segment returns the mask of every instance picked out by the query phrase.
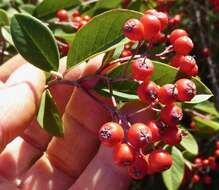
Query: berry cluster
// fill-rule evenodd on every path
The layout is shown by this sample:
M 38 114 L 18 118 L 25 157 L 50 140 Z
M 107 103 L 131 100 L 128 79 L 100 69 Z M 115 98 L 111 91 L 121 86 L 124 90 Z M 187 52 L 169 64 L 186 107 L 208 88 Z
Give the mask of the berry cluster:
M 194 184 L 200 183 L 202 181 L 204 184 L 209 185 L 212 183 L 212 176 L 213 172 L 215 172 L 219 167 L 218 163 L 219 153 L 219 141 L 216 141 L 215 146 L 216 144 L 216 149 L 213 156 L 209 156 L 208 158 L 204 158 L 198 157 L 194 159 L 194 166 L 191 172 L 192 173 L 192 177 L 191 179 Z
M 91 19 L 91 17 L 87 15 L 81 16 L 79 11 L 77 10 L 74 11 L 71 15 L 71 17 L 70 18 L 68 13 L 65 9 L 61 9 L 57 11 L 56 16 L 59 20 L 61 22 L 67 22 L 71 21 L 74 27 L 74 28 L 79 29 L 88 23 Z M 62 55 L 62 56 L 66 56 L 68 53 L 70 47 L 68 43 L 62 42 L 60 43 L 58 43 L 59 50 Z
M 142 179 L 145 175 L 160 172 L 169 168 L 172 164 L 172 157 L 165 149 L 161 148 L 165 145 L 173 146 L 180 143 L 182 136 L 182 132 L 178 125 L 182 119 L 183 115 L 182 109 L 176 104 L 176 101 L 184 102 L 185 101 L 190 101 L 196 94 L 196 86 L 192 80 L 184 78 L 178 80 L 173 84 L 166 84 L 160 87 L 154 82 L 150 80 L 154 72 L 154 64 L 148 57 L 144 56 L 131 61 L 131 72 L 134 80 L 139 83 L 136 93 L 141 101 L 146 104 L 145 109 L 150 108 L 158 112 L 159 118 L 147 123 L 136 123 L 130 124 L 130 122 L 124 123 L 124 120 L 120 119 L 116 122 L 112 121 L 105 124 L 99 129 L 99 138 L 103 145 L 114 148 L 113 159 L 118 166 L 128 166 L 128 172 L 131 177 L 135 179 Z M 136 19 L 130 19 L 125 22 L 123 29 L 125 36 L 131 40 L 140 42 L 144 40 L 150 43 L 153 43 L 155 38 L 168 26 L 168 18 L 166 14 L 152 10 L 147 10 L 140 20 Z M 193 45 L 188 35 L 184 35 L 175 32 L 170 35 L 171 42 L 174 44 L 174 50 L 182 56 L 182 57 L 191 51 Z M 184 64 L 188 67 L 187 61 L 185 56 Z M 154 148 L 148 150 L 149 146 Z M 157 145 L 162 144 L 162 146 Z

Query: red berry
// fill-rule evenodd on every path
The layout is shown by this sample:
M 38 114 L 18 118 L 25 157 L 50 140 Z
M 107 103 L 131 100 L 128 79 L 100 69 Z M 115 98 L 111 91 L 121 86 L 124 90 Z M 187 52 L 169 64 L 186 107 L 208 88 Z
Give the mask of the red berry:
M 165 29 L 167 27 L 168 23 L 168 18 L 167 14 L 166 14 L 162 12 L 157 12 L 156 10 L 152 9 L 145 11 L 145 14 L 149 14 L 153 15 L 159 19 L 161 26 L 161 31 Z
M 174 43 L 173 46 L 174 50 L 177 54 L 186 55 L 190 53 L 194 46 L 192 41 L 189 37 L 185 36 L 179 38 L 177 38 Z
M 192 181 L 193 183 L 197 183 L 200 182 L 200 176 L 196 174 L 192 176 Z
M 182 119 L 183 116 L 182 109 L 174 104 L 170 105 L 168 105 L 161 110 L 160 115 L 160 119 L 164 122 L 171 127 L 175 127 Z
M 102 143 L 107 146 L 114 146 L 122 141 L 124 137 L 124 131 L 122 127 L 117 123 L 113 122 L 108 122 L 101 127 L 99 131 L 99 138 Z
M 156 34 L 153 39 L 150 41 L 153 43 L 160 43 L 165 42 L 166 38 L 165 34 L 164 34 L 160 32 L 158 34 L 157 32 L 157 36 Z
M 188 36 L 188 33 L 184 30 L 180 29 L 176 29 L 172 31 L 170 35 L 170 43 L 173 44 L 174 44 L 175 40 L 183 36 Z
M 159 33 L 161 28 L 161 24 L 159 20 L 156 16 L 149 14 L 145 14 L 145 15 L 141 17 L 140 21 L 141 21 L 144 27 L 144 39 L 148 41 L 151 41 L 157 34 L 158 33 Z
M 203 180 L 205 184 L 210 185 L 212 183 L 212 179 L 211 176 L 205 175 L 207 176 L 204 176 Z
M 210 168 L 213 170 L 217 170 L 218 166 L 216 162 L 215 157 L 211 156 L 209 156 L 208 159 Z
M 181 21 L 181 16 L 178 14 L 174 16 L 174 17 L 169 20 L 169 23 L 173 25 L 176 25 L 180 23 Z
M 136 180 L 139 180 L 144 178 L 147 173 L 147 163 L 143 156 L 140 155 L 136 157 L 135 160 L 132 165 L 128 167 L 128 172 L 129 176 Z
M 135 60 L 132 62 L 131 68 L 132 74 L 134 79 L 138 80 L 143 81 L 150 78 L 151 74 L 152 75 L 154 71 L 154 66 L 150 59 L 144 58 L 140 58 Z
M 178 91 L 178 95 L 177 99 L 180 101 L 190 101 L 196 94 L 196 87 L 195 83 L 188 79 L 179 79 L 176 83 L 176 87 Z
M 164 131 L 161 136 L 162 140 L 164 143 L 170 145 L 168 146 L 173 146 L 177 144 L 179 144 L 182 139 L 182 135 L 181 130 L 176 127 L 170 127 L 172 128 L 168 128 L 165 130 Z
M 208 57 L 209 55 L 209 48 L 203 48 L 202 50 L 202 54 L 204 57 Z
M 170 65 L 177 68 L 178 67 L 180 66 L 180 61 L 182 57 L 185 57 L 182 55 L 176 55 L 173 57 L 172 58 L 170 61 Z
M 204 166 L 208 166 L 209 164 L 209 160 L 208 159 L 204 159 L 202 162 L 203 167 Z
M 119 144 L 115 147 L 113 157 L 114 162 L 120 166 L 128 166 L 132 164 L 135 158 L 135 154 L 133 148 L 127 144 L 123 143 L 124 144 Z
M 197 64 L 193 67 L 194 68 L 190 70 L 190 72 L 186 73 L 190 76 L 197 76 L 198 74 L 198 65 Z
M 77 10 L 76 10 L 72 13 L 72 17 L 76 17 L 80 16 L 80 12 Z
M 148 165 L 150 165 L 150 169 L 155 172 L 159 172 L 169 169 L 171 167 L 173 160 L 172 162 L 172 158 L 171 156 L 167 151 L 162 149 L 157 149 L 159 150 L 155 150 L 150 153 L 148 159 Z
M 163 86 L 159 89 L 158 96 L 158 98 L 159 102 L 165 105 L 168 105 L 174 102 L 175 101 L 176 101 L 178 95 L 178 91 L 175 85 L 173 84 L 167 84 Z
M 154 15 L 152 14 L 157 13 L 157 10 L 153 9 L 149 9 L 145 11 L 144 14 L 151 14 Z
M 87 15 L 83 15 L 85 16 L 82 16 L 82 20 L 87 21 L 87 22 L 91 20 L 91 17 Z
M 145 104 L 150 104 L 156 101 L 157 100 L 157 96 L 159 91 L 159 88 L 154 82 L 150 81 L 146 81 L 139 85 L 139 87 L 137 89 L 137 94 L 142 102 L 147 103 Z
M 136 123 L 130 127 L 128 131 L 128 140 L 133 146 L 138 147 L 142 147 L 150 143 L 152 138 L 152 134 L 150 130 L 150 128 L 148 128 L 145 124 L 141 123 Z
M 217 158 L 219 158 L 219 149 L 218 149 L 214 152 L 214 156 Z
M 202 159 L 200 158 L 196 158 L 194 161 L 195 165 L 198 167 L 202 166 Z
M 216 140 L 215 146 L 216 144 L 216 149 L 219 149 L 219 140 L 217 142 Z
M 143 40 L 144 36 L 144 27 L 142 23 L 139 20 L 135 19 L 130 19 L 126 21 L 123 27 L 123 32 L 126 37 L 131 40 L 135 41 L 139 41 Z
M 196 66 L 196 61 L 192 56 L 186 55 L 188 56 L 182 56 L 180 60 L 180 71 L 184 73 L 189 75 L 190 74 L 192 69 Z
M 121 54 L 121 57 L 127 57 L 132 55 L 132 52 L 129 50 L 123 50 Z
M 159 124 L 155 121 L 150 121 L 147 125 L 151 132 L 152 136 L 151 142 L 153 143 L 157 141 L 159 141 L 161 136 L 160 135 L 160 131 Z
M 59 46 L 59 50 L 62 55 L 65 56 L 67 55 L 70 47 L 69 44 L 65 43 L 67 44 L 64 43 L 60 45 Z
M 56 16 L 59 20 L 60 21 L 67 21 L 68 19 L 68 12 L 66 10 L 62 9 L 61 9 L 57 11 Z

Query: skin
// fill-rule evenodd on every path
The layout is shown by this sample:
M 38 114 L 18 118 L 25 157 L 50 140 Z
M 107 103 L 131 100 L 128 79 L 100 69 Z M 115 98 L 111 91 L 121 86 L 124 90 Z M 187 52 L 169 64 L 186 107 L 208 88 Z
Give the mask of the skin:
M 0 151 L 0 190 L 6 189 L 15 190 L 104 190 L 112 190 L 110 189 L 124 190 L 128 189 L 130 179 L 127 174 L 127 168 L 122 168 L 115 165 L 112 160 L 112 149 L 101 146 L 100 147 L 97 134 L 101 125 L 111 120 L 109 113 L 95 101 L 78 89 L 64 85 L 58 85 L 53 87 L 51 91 L 59 110 L 63 116 L 64 138 L 52 137 L 40 128 L 36 120 L 36 115 L 45 83 L 45 77 L 43 72 L 25 61 L 19 54 L 0 67 Z M 60 72 L 65 73 L 64 79 L 77 79 L 92 73 L 98 69 L 102 62 L 103 54 L 86 63 L 76 66 L 70 72 L 65 72 L 66 59 L 61 60 L 60 67 Z M 133 114 L 129 121 L 134 122 L 146 122 L 151 119 L 154 119 L 155 115 L 152 110 L 148 110 L 147 113 Z M 138 102 L 134 102 L 123 107 L 123 112 L 130 113 L 145 106 Z M 110 104 L 110 101 L 96 95 L 104 101 Z

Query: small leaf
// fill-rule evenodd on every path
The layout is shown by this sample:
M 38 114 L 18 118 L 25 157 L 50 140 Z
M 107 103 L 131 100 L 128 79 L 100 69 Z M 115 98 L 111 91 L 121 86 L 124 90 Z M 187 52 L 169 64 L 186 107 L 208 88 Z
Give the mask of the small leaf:
M 66 33 L 61 30 L 56 30 L 55 32 L 55 36 L 64 40 L 66 40 L 64 41 L 71 44 L 75 36 L 75 34 L 71 33 Z
M 3 37 L 10 45 L 14 46 L 14 45 L 10 31 L 10 27 L 9 26 L 5 26 L 1 28 L 1 32 Z
M 168 190 L 178 190 L 179 187 L 183 179 L 184 173 L 184 161 L 182 153 L 175 147 L 172 147 L 171 155 L 172 155 L 173 160 L 173 164 L 169 170 L 163 172 L 162 175 L 164 182 Z
M 54 13 L 58 10 L 61 9 L 70 8 L 75 6 L 80 5 L 80 1 L 78 0 L 43 0 L 36 8 L 35 13 L 36 17 L 40 17 L 39 18 L 48 16 Z
M 197 128 L 200 133 L 210 134 L 214 134 L 214 133 L 219 131 L 219 123 L 215 121 L 208 119 L 204 119 L 199 117 L 195 117 L 193 118 L 195 122 Z
M 5 10 L 1 9 L 0 10 L 0 26 L 10 25 L 9 24 L 9 19 L 7 15 L 7 12 Z
M 214 95 L 211 94 L 199 94 L 195 96 L 191 101 L 187 102 L 184 103 L 186 104 L 197 104 L 205 101 L 209 99 Z
M 33 15 L 35 10 L 36 6 L 32 4 L 23 4 L 19 7 L 20 9 L 20 10 L 31 15 Z
M 183 137 L 181 142 L 180 143 L 181 146 L 187 151 L 193 155 L 197 155 L 198 153 L 198 145 L 195 139 L 192 135 L 192 134 L 187 131 L 186 130 L 186 135 L 184 136 Z
M 142 14 L 137 12 L 121 9 L 116 10 L 112 10 L 99 15 L 93 18 L 91 21 L 78 31 L 72 43 L 70 51 L 68 55 L 67 66 L 69 68 L 96 55 L 108 50 L 115 48 L 114 45 L 118 44 L 124 38 L 122 30 L 122 27 L 125 21 L 130 18 L 139 18 Z
M 37 118 L 37 120 L 42 128 L 44 129 L 51 134 L 55 136 L 63 136 L 63 131 L 61 115 L 58 111 L 56 106 L 49 91 L 50 90 L 45 90 L 41 98 L 41 101 L 39 110 Z
M 59 55 L 58 48 L 55 42 L 55 40 L 51 31 L 42 22 L 35 18 L 29 15 L 21 14 L 17 14 L 12 18 L 11 25 L 11 32 L 13 41 L 19 53 L 28 61 L 37 67 L 46 71 L 54 70 L 57 71 L 59 63 Z
M 217 117 L 219 117 L 219 112 L 216 110 L 215 105 L 215 104 L 209 101 L 206 101 L 200 104 L 195 105 L 194 108 L 195 109 L 199 111 L 213 115 Z

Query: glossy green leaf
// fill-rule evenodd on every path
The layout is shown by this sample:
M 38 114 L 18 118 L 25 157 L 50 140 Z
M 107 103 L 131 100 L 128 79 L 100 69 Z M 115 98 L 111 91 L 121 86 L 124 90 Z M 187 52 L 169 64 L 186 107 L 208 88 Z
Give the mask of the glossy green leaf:
M 23 4 L 18 8 L 21 8 L 19 9 L 25 13 L 27 13 L 33 15 L 35 10 L 36 6 L 32 4 Z
M 60 30 L 56 30 L 54 35 L 57 37 L 62 39 L 66 41 L 65 42 L 69 43 L 70 44 L 71 44 L 75 36 L 75 34 L 73 33 L 65 33 L 64 31 Z
M 181 146 L 187 151 L 191 154 L 193 155 L 197 155 L 198 153 L 198 145 L 195 139 L 192 134 L 187 131 L 186 130 L 186 135 L 184 135 L 181 142 L 180 143 Z
M 36 17 L 42 18 L 40 17 L 45 17 L 52 14 L 56 12 L 57 10 L 62 9 L 70 8 L 75 6 L 80 5 L 80 1 L 78 0 L 43 0 L 36 8 L 35 13 Z
M 7 12 L 5 10 L 1 9 L 0 10 L 0 26 L 4 26 L 9 24 L 9 19 L 7 15 Z
M 41 98 L 40 106 L 39 111 L 37 116 L 37 120 L 42 128 L 44 129 L 51 134 L 55 136 L 63 136 L 63 131 L 61 115 L 58 111 L 53 99 L 49 91 L 50 90 L 45 90 Z
M 217 117 L 219 117 L 219 112 L 216 110 L 215 105 L 214 103 L 209 101 L 206 101 L 200 104 L 195 105 L 194 108 L 195 109 L 202 112 L 213 115 Z
M 215 121 L 208 119 L 204 119 L 199 117 L 195 117 L 193 118 L 197 128 L 200 133 L 210 134 L 214 134 L 214 133 L 219 131 L 219 123 Z
M 111 1 L 107 0 L 99 0 L 96 4 L 94 8 L 97 9 L 112 9 L 120 7 L 118 6 L 121 5 L 122 0 L 109 0 Z
M 105 51 L 115 48 L 115 45 L 122 41 L 124 38 L 122 30 L 122 27 L 125 21 L 130 18 L 138 18 L 142 15 L 137 12 L 126 10 L 120 9 L 112 10 L 99 15 L 95 17 L 86 25 L 78 31 L 72 43 L 70 51 L 68 55 L 68 59 L 67 64 L 69 68 L 96 55 Z
M 57 71 L 59 63 L 59 55 L 58 48 L 55 42 L 55 40 L 52 33 L 42 22 L 35 18 L 29 15 L 21 14 L 17 14 L 12 18 L 11 25 L 11 32 L 13 41 L 19 53 L 28 61 L 37 67 L 46 71 L 54 70 Z
M 162 175 L 164 182 L 168 190 L 178 190 L 179 187 L 183 179 L 184 173 L 184 159 L 182 153 L 176 147 L 172 147 L 171 154 L 173 159 L 173 163 L 171 167 L 171 168 L 166 171 L 163 172 Z

